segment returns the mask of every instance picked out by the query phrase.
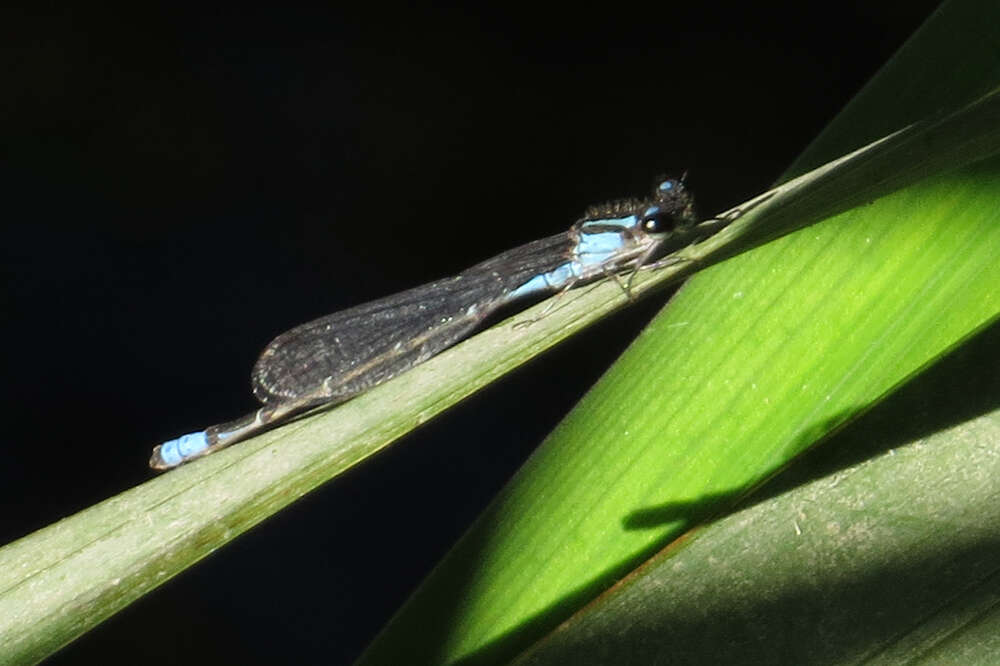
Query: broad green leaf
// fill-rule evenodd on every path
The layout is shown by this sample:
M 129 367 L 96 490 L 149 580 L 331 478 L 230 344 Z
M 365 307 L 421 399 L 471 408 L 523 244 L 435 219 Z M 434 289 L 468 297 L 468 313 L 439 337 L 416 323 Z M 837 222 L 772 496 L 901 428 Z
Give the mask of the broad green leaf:
M 662 553 L 531 649 L 518 664 L 692 663 L 885 664 L 916 663 L 995 663 L 998 649 L 1000 576 L 1000 373 L 995 372 L 1000 343 L 1000 324 L 995 326 L 826 442 L 821 451 L 756 494 L 754 503 L 697 533 L 677 550 Z
M 1000 302 L 1000 164 L 995 160 L 921 183 L 709 269 L 684 290 L 543 445 L 414 598 L 371 655 L 372 663 L 389 663 L 409 650 L 416 661 L 439 662 L 474 656 L 492 664 L 550 628 L 696 523 L 721 511 L 840 426 L 868 410 L 905 381 L 998 316 Z M 419 631 L 405 620 L 432 613 L 453 610 L 448 637 Z

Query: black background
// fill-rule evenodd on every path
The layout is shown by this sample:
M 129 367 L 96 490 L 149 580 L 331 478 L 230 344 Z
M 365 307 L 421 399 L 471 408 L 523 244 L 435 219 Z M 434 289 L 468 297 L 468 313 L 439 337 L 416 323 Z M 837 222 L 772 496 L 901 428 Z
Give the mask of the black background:
M 733 2 L 681 5 L 498 9 L 242 10 L 235 13 L 152 5 L 37 11 L 4 10 L 0 23 L 4 53 L 2 128 L 4 372 L 0 542 L 6 543 L 149 479 L 146 461 L 153 443 L 251 410 L 248 373 L 258 351 L 274 334 L 308 319 L 452 273 L 514 245 L 565 229 L 590 202 L 646 193 L 657 175 L 684 172 L 705 213 L 717 212 L 765 189 L 931 12 L 937 3 L 921 1 L 760 8 Z M 65 649 L 52 663 L 344 663 L 354 658 L 520 464 L 663 302 L 643 303 L 563 346 L 276 516 Z

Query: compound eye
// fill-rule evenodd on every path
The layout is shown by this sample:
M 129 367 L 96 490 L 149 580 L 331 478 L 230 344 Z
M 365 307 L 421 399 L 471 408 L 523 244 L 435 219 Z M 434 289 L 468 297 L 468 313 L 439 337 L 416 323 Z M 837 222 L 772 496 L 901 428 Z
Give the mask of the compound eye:
M 651 235 L 670 233 L 676 231 L 678 225 L 675 217 L 670 213 L 658 207 L 652 207 L 647 209 L 642 218 L 641 226 L 644 232 Z

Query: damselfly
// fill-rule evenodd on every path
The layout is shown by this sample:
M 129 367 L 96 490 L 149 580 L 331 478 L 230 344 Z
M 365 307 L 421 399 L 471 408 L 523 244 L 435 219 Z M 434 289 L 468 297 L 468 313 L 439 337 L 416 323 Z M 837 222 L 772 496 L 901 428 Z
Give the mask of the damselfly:
M 681 180 L 669 179 L 660 182 L 649 199 L 618 201 L 589 209 L 568 231 L 517 247 L 476 265 L 459 274 L 317 319 L 281 334 L 264 349 L 252 372 L 253 393 L 263 406 L 249 415 L 165 442 L 154 449 L 149 465 L 156 469 L 167 469 L 238 442 L 312 408 L 343 402 L 419 364 L 461 340 L 499 308 L 522 299 L 563 291 L 599 279 L 636 271 L 641 267 L 675 262 L 672 253 L 719 228 L 721 220 L 698 223 L 692 197 Z

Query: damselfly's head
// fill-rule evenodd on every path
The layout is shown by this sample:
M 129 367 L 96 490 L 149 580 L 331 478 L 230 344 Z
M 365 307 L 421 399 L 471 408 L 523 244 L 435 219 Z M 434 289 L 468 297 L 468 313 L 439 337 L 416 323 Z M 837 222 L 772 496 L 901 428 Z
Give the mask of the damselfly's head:
M 692 195 L 680 179 L 664 179 L 655 187 L 652 201 L 648 202 L 641 214 L 640 226 L 644 232 L 654 237 L 659 236 L 663 237 L 693 228 L 698 222 Z

